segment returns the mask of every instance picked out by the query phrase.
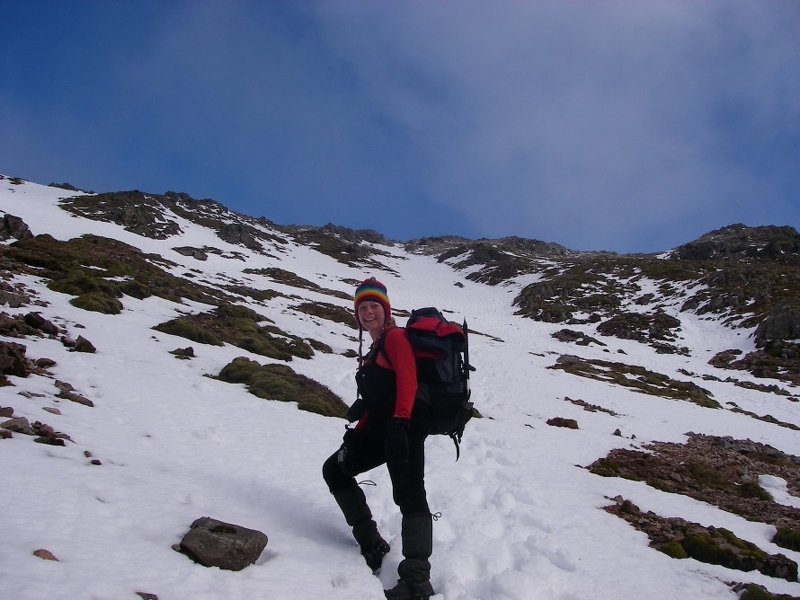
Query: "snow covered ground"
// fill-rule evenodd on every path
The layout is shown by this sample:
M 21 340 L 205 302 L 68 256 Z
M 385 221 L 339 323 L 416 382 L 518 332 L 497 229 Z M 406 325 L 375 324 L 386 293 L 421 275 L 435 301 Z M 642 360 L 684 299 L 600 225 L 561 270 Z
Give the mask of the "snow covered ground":
M 73 308 L 64 294 L 50 291 L 35 277 L 15 278 L 37 290 L 46 307 L 1 308 L 10 315 L 36 310 L 74 335 L 83 335 L 98 348 L 97 354 L 69 353 L 58 340 L 25 338 L 29 358 L 50 357 L 58 362 L 50 372 L 96 404 L 92 408 L 56 398 L 55 380 L 48 377 L 11 378 L 14 386 L 0 388 L 0 406 L 13 406 L 16 415 L 43 422 L 72 437 L 64 448 L 37 444 L 22 434 L 0 442 L 2 533 L 0 537 L 0 597 L 10 599 L 137 599 L 136 592 L 158 595 L 159 600 L 265 599 L 276 600 L 382 598 L 382 589 L 395 583 L 401 521 L 384 468 L 369 473 L 364 488 L 380 528 L 392 546 L 379 579 L 370 573 L 321 477 L 321 463 L 339 446 L 345 422 L 297 410 L 297 405 L 257 399 L 241 387 L 212 379 L 232 358 L 245 355 L 263 364 L 271 361 L 236 348 L 196 345 L 150 328 L 183 312 L 207 310 L 207 306 L 125 298 L 122 315 L 104 315 Z M 472 362 L 479 367 L 473 378 L 473 400 L 486 418 L 470 422 L 457 463 L 450 439 L 435 436 L 428 443 L 427 485 L 432 512 L 442 514 L 434 526 L 433 584 L 439 600 L 654 600 L 735 598 L 725 581 L 752 581 L 779 593 L 800 595 L 800 584 L 669 557 L 648 547 L 648 537 L 601 509 L 619 494 L 647 510 L 726 528 L 766 550 L 800 561 L 800 555 L 770 544 L 773 527 L 748 521 L 687 497 L 664 493 L 637 482 L 595 476 L 583 468 L 615 447 L 638 447 L 651 440 L 682 441 L 688 431 L 760 441 L 800 455 L 800 433 L 739 414 L 645 395 L 550 369 L 561 353 L 638 364 L 682 380 L 678 370 L 727 376 L 706 363 L 718 350 L 753 347 L 747 332 L 727 330 L 714 321 L 683 314 L 682 345 L 692 348 L 692 356 L 662 355 L 634 342 L 602 337 L 608 347 L 565 345 L 549 335 L 562 327 L 516 317 L 511 303 L 522 282 L 496 288 L 469 281 L 446 265 L 390 247 L 386 266 L 397 272 L 355 270 L 304 246 L 281 246 L 274 259 L 226 244 L 210 231 L 175 216 L 185 235 L 163 241 L 142 238 L 115 225 L 73 217 L 56 206 L 64 190 L 0 179 L 0 211 L 21 217 L 35 234 L 48 233 L 63 241 L 88 232 L 112 237 L 178 262 L 175 274 L 203 271 L 197 279 L 246 281 L 250 286 L 278 288 L 294 295 L 251 306 L 288 332 L 326 342 L 335 352 L 289 363 L 292 368 L 326 385 L 349 403 L 355 398 L 354 361 L 342 355 L 355 347 L 352 329 L 293 311 L 299 297 L 350 306 L 347 301 L 269 282 L 242 270 L 278 266 L 330 289 L 353 292 L 345 281 L 374 275 L 387 285 L 393 308 L 408 309 L 433 304 L 469 320 Z M 171 549 L 201 515 L 264 531 L 270 541 L 257 563 L 238 572 L 202 567 Z M 719 402 L 800 425 L 800 409 L 784 398 L 719 382 L 703 381 Z M 171 250 L 183 245 L 215 247 L 247 254 L 245 262 L 211 254 L 203 263 Z M 786 503 L 797 503 L 781 482 L 767 476 L 761 482 Z M 550 427 L 544 422 L 553 417 L 576 418 L 579 430 Z M 603 406 L 618 415 L 584 411 L 565 397 Z M 192 344 L 196 358 L 178 361 L 169 351 Z M 42 547 L 59 561 L 42 560 L 32 553 Z

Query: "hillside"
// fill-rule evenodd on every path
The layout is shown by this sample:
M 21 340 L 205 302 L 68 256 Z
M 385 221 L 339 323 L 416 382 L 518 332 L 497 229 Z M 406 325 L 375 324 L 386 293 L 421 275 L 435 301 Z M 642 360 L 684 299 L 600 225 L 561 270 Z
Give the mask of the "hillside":
M 353 401 L 358 333 L 352 320 L 352 292 L 359 281 L 373 275 L 385 283 L 399 321 L 413 308 L 435 304 L 454 320 L 469 322 L 475 403 L 482 416 L 469 423 L 458 463 L 447 437 L 428 440 L 427 492 L 435 514 L 433 580 L 438 600 L 544 599 L 798 598 L 797 567 L 800 557 L 800 234 L 790 227 L 729 226 L 657 255 L 574 252 L 556 243 L 522 239 L 474 240 L 446 236 L 399 242 L 370 230 L 289 226 L 232 212 L 218 203 L 173 192 L 95 194 L 4 177 L 0 179 L 0 304 L 0 455 L 3 537 L 0 546 L 0 596 L 11 598 L 251 599 L 381 598 L 399 559 L 399 521 L 385 469 L 372 471 L 364 487 L 379 526 L 393 547 L 379 579 L 369 574 L 321 477 L 321 463 L 340 445 L 345 407 Z M 172 548 L 202 515 L 266 532 L 269 542 L 257 563 L 238 572 L 202 567 Z

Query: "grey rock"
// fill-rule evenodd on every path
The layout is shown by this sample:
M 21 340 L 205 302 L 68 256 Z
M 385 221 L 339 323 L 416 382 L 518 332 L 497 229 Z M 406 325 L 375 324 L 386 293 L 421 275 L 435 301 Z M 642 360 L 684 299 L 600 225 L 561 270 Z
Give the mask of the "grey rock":
M 222 569 L 238 571 L 255 562 L 259 557 L 266 546 L 268 539 L 264 533 L 236 525 L 222 522 L 209 517 L 201 517 L 192 523 L 190 530 L 182 539 L 179 546 L 180 550 L 201 565 L 210 567 L 216 566 Z

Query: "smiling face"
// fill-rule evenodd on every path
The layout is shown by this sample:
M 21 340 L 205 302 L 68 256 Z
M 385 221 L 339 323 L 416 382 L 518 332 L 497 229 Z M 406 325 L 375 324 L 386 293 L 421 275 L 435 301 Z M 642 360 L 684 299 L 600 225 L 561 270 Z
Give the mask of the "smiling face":
M 373 340 L 377 339 L 385 324 L 385 314 L 384 309 L 380 302 L 366 300 L 359 303 L 357 310 L 357 316 L 360 326 L 369 333 Z

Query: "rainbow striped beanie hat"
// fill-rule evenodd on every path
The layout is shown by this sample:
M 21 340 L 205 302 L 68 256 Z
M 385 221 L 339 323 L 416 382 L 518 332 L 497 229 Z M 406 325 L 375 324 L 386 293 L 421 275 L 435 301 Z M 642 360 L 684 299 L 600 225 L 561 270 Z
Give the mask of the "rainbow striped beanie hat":
M 383 306 L 387 324 L 391 318 L 391 309 L 386 287 L 374 277 L 365 280 L 357 287 L 354 298 L 354 308 L 357 313 L 359 303 L 367 300 L 377 302 Z

